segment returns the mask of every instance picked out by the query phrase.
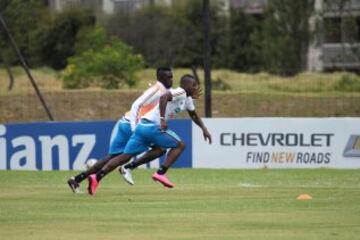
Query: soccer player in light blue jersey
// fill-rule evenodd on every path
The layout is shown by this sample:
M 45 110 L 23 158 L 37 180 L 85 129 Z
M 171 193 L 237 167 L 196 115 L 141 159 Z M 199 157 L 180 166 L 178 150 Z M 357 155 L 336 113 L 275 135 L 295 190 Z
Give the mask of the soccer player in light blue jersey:
M 136 100 L 132 105 L 131 110 L 124 115 L 120 120 L 118 120 L 113 129 L 108 152 L 108 155 L 104 158 L 98 161 L 95 165 L 75 176 L 70 178 L 67 182 L 69 186 L 74 193 L 80 193 L 80 183 L 90 175 L 97 172 L 108 162 L 115 157 L 123 153 L 124 149 L 141 117 L 142 116 L 155 107 L 163 93 L 164 93 L 171 88 L 173 81 L 173 75 L 171 69 L 166 67 L 161 67 L 156 70 L 157 83 L 150 87 L 139 97 Z M 138 160 L 147 162 L 157 158 L 165 154 L 166 150 L 152 145 L 150 150 Z M 129 182 L 127 183 L 134 184 Z
M 95 174 L 90 175 L 88 178 L 89 182 L 88 191 L 90 195 L 94 195 L 101 179 L 118 166 L 125 164 L 133 157 L 145 151 L 152 146 L 156 146 L 165 149 L 170 149 L 165 162 L 152 177 L 155 181 L 161 182 L 166 187 L 172 188 L 175 185 L 169 181 L 165 174 L 168 169 L 178 158 L 185 148 L 184 142 L 173 132 L 167 128 L 167 119 L 178 112 L 186 110 L 188 111 L 193 121 L 202 129 L 205 140 L 208 140 L 211 144 L 211 136 L 206 127 L 196 113 L 194 105 L 191 97 L 198 94 L 199 88 L 194 78 L 190 75 L 186 75 L 181 78 L 180 87 L 175 89 L 170 89 L 161 96 L 157 107 L 148 112 L 142 116 L 139 123 L 136 127 L 134 133 L 126 145 L 124 152 L 120 155 L 115 157 L 105 164 L 103 168 Z

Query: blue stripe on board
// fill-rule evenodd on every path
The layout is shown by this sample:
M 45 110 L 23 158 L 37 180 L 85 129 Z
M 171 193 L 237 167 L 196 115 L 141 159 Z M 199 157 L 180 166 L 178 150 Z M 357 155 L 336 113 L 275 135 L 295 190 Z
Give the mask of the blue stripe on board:
M 57 122 L 13 124 L 0 125 L 0 169 L 37 170 L 68 170 L 75 169 L 79 170 L 84 168 L 84 162 L 89 158 L 102 159 L 107 153 L 112 129 L 116 122 L 114 121 L 97 121 L 95 122 Z M 169 121 L 169 128 L 177 133 L 185 143 L 186 147 L 183 153 L 173 167 L 192 167 L 192 133 L 191 120 L 173 120 Z M 165 161 L 163 156 L 161 162 Z

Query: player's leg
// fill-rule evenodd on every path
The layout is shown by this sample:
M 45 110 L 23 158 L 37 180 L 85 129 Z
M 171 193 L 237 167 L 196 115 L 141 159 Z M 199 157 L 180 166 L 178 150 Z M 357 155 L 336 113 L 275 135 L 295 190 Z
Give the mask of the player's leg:
M 138 130 L 137 132 L 138 127 L 137 127 L 134 133 L 131 137 L 126 146 L 124 150 L 124 153 L 112 158 L 95 174 L 93 174 L 88 177 L 89 183 L 88 187 L 88 191 L 90 195 L 94 195 L 98 186 L 99 182 L 109 173 L 115 169 L 117 167 L 126 163 L 134 156 L 143 152 L 147 150 L 148 148 L 146 144 L 141 138 L 139 135 Z
M 160 157 L 166 153 L 166 150 L 162 148 L 154 146 L 151 150 L 147 152 L 140 158 L 124 165 L 119 168 L 119 172 L 127 183 L 131 185 L 134 185 L 134 180 L 133 180 L 131 171 L 138 167 L 139 166 L 148 163 L 153 160 Z
M 67 182 L 69 186 L 74 193 L 80 193 L 80 183 L 90 175 L 97 172 L 112 158 L 120 154 L 121 153 L 118 154 L 108 155 L 104 158 L 100 160 L 97 161 L 92 167 L 87 170 L 82 172 L 75 176 L 70 178 Z
M 127 169 L 133 170 L 139 166 L 146 164 L 152 161 L 153 160 L 158 158 L 162 156 L 166 153 L 166 149 L 160 147 L 154 146 L 151 150 L 147 152 L 141 157 L 136 160 L 124 165 L 124 168 Z
M 185 144 L 184 143 L 176 133 L 170 130 L 168 130 L 164 132 L 159 130 L 159 134 L 156 134 L 153 141 L 154 141 L 155 145 L 160 146 L 164 148 L 169 148 L 171 149 L 168 154 L 164 164 L 162 164 L 158 170 L 154 173 L 152 177 L 155 181 L 159 181 L 161 183 L 166 187 L 170 188 L 174 187 L 174 184 L 169 181 L 166 175 L 167 171 L 178 158 L 185 148 Z
M 88 178 L 88 193 L 91 195 L 95 195 L 97 187 L 100 182 L 106 175 L 112 171 L 118 166 L 126 163 L 130 160 L 133 155 L 127 154 L 121 154 L 111 159 L 95 174 L 91 174 Z
M 80 184 L 83 180 L 88 178 L 92 174 L 96 173 L 101 170 L 110 159 L 119 155 L 124 151 L 126 144 L 130 138 L 132 134 L 130 123 L 125 118 L 121 118 L 121 119 L 117 121 L 113 128 L 110 140 L 109 150 L 108 151 L 108 155 L 103 159 L 96 162 L 96 164 L 86 171 L 82 172 L 76 176 L 69 179 L 68 184 L 72 190 L 76 193 L 80 191 Z
M 173 165 L 184 150 L 185 148 L 185 144 L 183 141 L 179 141 L 178 144 L 179 145 L 175 148 L 172 148 L 169 152 L 165 161 L 158 171 L 159 174 L 165 174 L 168 168 L 169 168 Z

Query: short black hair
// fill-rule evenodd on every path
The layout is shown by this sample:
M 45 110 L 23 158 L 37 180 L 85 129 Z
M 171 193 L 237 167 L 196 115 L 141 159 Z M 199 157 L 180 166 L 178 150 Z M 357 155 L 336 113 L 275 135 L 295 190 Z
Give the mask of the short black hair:
M 189 74 L 186 74 L 182 76 L 180 80 L 180 84 L 181 83 L 185 81 L 185 79 L 190 78 L 194 79 L 195 81 L 195 77 L 194 76 Z
M 159 78 L 159 77 L 163 72 L 172 71 L 170 67 L 158 67 L 156 71 L 156 77 Z

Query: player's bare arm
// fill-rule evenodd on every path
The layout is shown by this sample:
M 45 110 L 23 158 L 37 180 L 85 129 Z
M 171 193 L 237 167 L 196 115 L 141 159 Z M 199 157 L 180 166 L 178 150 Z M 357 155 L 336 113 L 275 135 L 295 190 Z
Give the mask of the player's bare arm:
M 166 107 L 168 102 L 172 100 L 172 95 L 170 91 L 167 91 L 161 96 L 159 102 L 160 120 L 160 127 L 162 130 L 166 130 L 167 128 L 167 124 L 165 118 Z
M 210 144 L 212 143 L 212 139 L 211 135 L 208 130 L 205 126 L 201 118 L 197 115 L 196 111 L 188 111 L 188 113 L 193 122 L 199 126 L 202 130 L 205 141 L 208 140 Z

